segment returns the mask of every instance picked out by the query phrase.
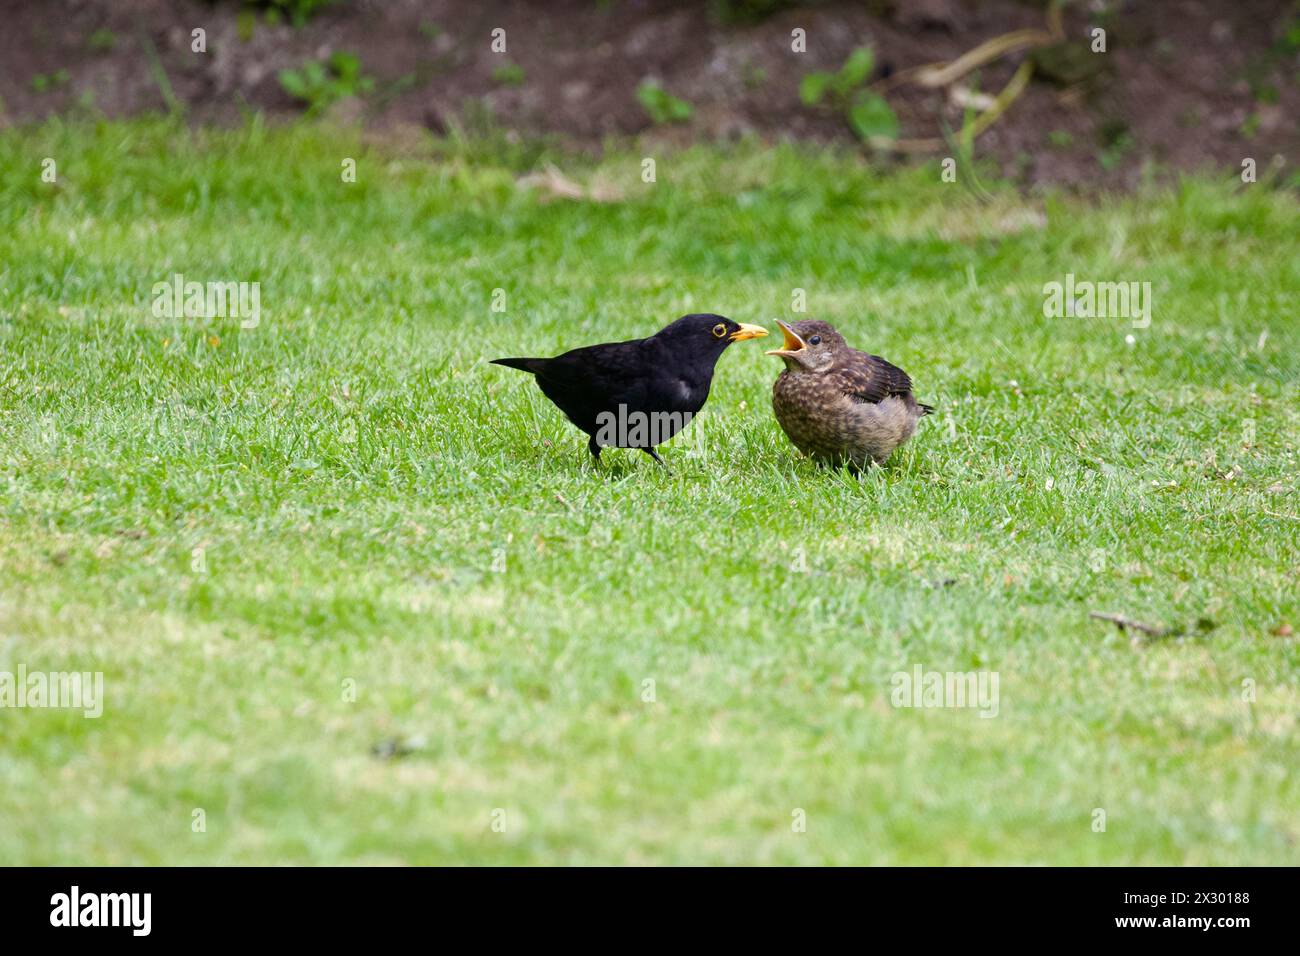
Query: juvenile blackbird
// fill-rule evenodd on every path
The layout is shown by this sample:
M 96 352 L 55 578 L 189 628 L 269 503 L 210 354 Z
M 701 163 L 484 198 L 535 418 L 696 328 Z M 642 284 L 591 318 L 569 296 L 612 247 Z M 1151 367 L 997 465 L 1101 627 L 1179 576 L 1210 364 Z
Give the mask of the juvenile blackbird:
M 738 323 L 716 314 L 693 314 L 684 316 L 648 338 L 581 347 L 552 358 L 501 358 L 492 363 L 531 372 L 542 392 L 581 430 L 590 436 L 588 449 L 598 461 L 602 447 L 638 448 L 663 464 L 654 447 L 672 437 L 705 405 L 717 360 L 732 342 L 768 335 L 761 326 Z
M 913 396 L 911 380 L 905 372 L 880 357 L 852 349 L 829 323 L 815 319 L 788 324 L 778 321 L 784 336 L 784 347 L 765 353 L 781 357 L 786 366 L 773 386 L 773 407 L 779 424 L 798 449 L 820 461 L 862 469 L 871 461 L 882 464 L 898 446 L 910 438 L 920 417 L 933 411 L 933 407 L 918 403 Z

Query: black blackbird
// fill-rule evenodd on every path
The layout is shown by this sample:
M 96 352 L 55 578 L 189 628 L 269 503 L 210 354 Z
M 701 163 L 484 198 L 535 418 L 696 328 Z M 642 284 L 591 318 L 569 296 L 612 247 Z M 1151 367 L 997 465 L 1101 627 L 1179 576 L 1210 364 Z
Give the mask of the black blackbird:
M 820 461 L 860 468 L 872 461 L 883 463 L 896 448 L 912 436 L 919 418 L 933 411 L 933 407 L 915 401 L 911 380 L 905 372 L 880 357 L 852 349 L 830 324 L 816 319 L 789 324 L 778 321 L 784 336 L 783 348 L 765 353 L 782 357 L 786 367 L 773 386 L 773 407 L 779 424 L 798 449 Z
M 640 448 L 662 465 L 654 446 L 670 439 L 703 407 L 708 396 L 716 362 L 731 342 L 768 335 L 763 327 L 735 322 L 716 314 L 693 314 L 684 316 L 648 338 L 576 348 L 553 358 L 501 358 L 492 363 L 531 372 L 541 390 L 577 427 L 590 436 L 588 448 L 597 460 L 603 447 Z

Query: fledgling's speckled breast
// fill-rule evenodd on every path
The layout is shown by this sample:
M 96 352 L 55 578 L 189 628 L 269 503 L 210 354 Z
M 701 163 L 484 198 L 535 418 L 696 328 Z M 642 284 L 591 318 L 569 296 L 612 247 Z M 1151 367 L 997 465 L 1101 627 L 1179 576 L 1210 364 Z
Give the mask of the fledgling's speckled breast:
M 863 466 L 870 460 L 882 462 L 915 431 L 919 409 L 901 397 L 889 397 L 878 403 L 865 403 L 853 399 L 824 377 L 809 373 L 796 374 L 786 370 L 777 378 L 773 388 L 773 408 L 779 424 L 798 449 L 812 457 L 837 464 L 847 462 Z

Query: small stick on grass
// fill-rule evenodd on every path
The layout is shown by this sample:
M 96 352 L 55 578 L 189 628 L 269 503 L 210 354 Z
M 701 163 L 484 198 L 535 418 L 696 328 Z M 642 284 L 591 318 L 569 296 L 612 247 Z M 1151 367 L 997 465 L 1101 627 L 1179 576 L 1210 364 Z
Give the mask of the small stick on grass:
M 1110 622 L 1115 624 L 1120 631 L 1135 630 L 1154 637 L 1162 637 L 1172 634 L 1171 630 L 1167 628 L 1144 623 L 1117 613 L 1091 611 L 1089 617 Z

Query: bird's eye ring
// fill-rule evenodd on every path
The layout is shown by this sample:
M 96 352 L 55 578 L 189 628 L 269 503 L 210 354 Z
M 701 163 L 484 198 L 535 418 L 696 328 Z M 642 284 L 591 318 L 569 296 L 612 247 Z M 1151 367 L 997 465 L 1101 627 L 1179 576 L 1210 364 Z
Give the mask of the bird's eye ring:
M 712 334 L 718 338 L 723 338 L 727 333 L 727 329 L 725 325 L 721 323 L 719 323 L 712 328 Z
M 821 337 L 817 335 L 809 337 L 808 343 L 811 345 L 819 345 L 821 342 Z

